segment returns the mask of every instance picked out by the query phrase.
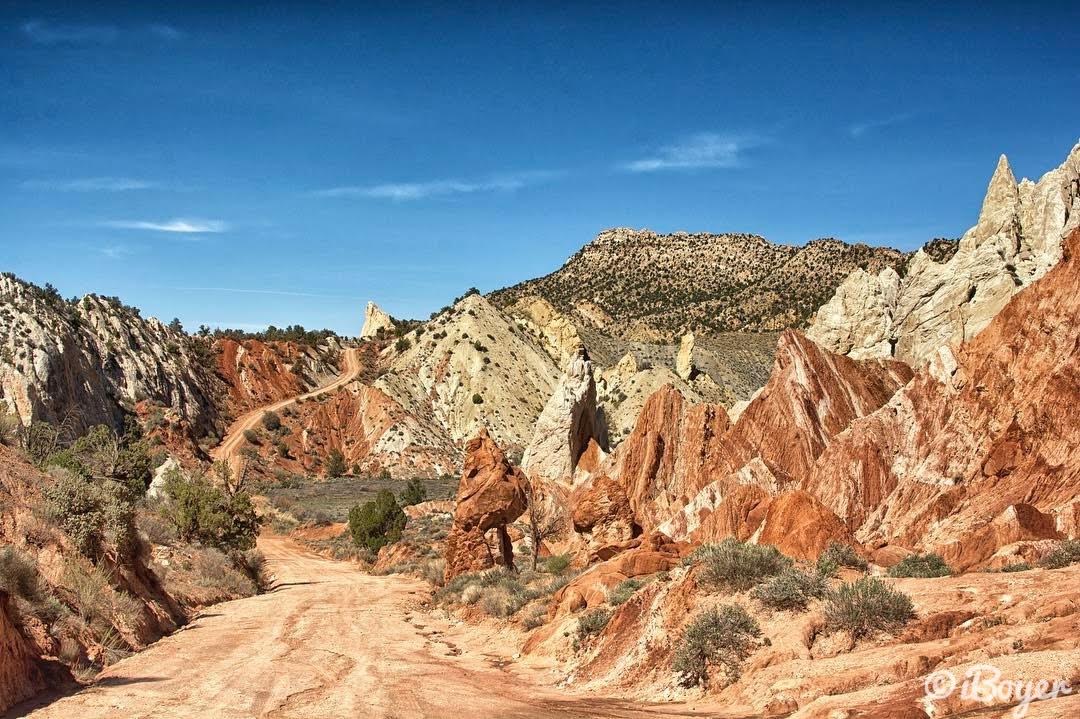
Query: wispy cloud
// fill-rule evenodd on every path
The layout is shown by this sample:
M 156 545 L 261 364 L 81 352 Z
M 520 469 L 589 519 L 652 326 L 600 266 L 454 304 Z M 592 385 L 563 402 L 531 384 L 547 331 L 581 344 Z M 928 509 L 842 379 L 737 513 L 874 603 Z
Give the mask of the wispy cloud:
M 147 30 L 152 34 L 167 40 L 173 41 L 182 40 L 187 37 L 187 33 L 171 25 L 160 23 L 148 25 Z
M 906 122 L 917 115 L 913 112 L 905 112 L 884 118 L 851 124 L 848 128 L 848 132 L 851 137 L 857 139 L 865 135 L 870 132 L 883 129 Z
M 34 43 L 45 45 L 101 45 L 113 43 L 123 35 L 136 36 L 151 36 L 171 41 L 183 40 L 187 33 L 171 25 L 159 23 L 123 29 L 111 24 L 66 24 L 34 19 L 25 22 L 19 27 L 24 36 Z
M 102 226 L 119 229 L 126 229 L 145 230 L 172 233 L 190 234 L 213 233 L 220 233 L 228 231 L 230 225 L 223 221 L 215 220 L 174 218 L 169 220 L 159 221 L 131 220 L 111 220 L 100 223 Z
M 476 180 L 449 179 L 406 183 L 387 183 L 359 186 L 343 186 L 314 191 L 312 195 L 322 197 L 357 197 L 375 199 L 387 199 L 395 201 L 406 201 L 445 196 L 491 192 L 512 192 L 524 187 L 553 179 L 563 173 L 552 171 L 531 171 L 496 175 Z
M 661 147 L 646 157 L 620 165 L 619 169 L 631 172 L 650 172 L 672 170 L 714 169 L 739 167 L 744 161 L 745 150 L 764 144 L 765 138 L 748 135 L 730 135 L 714 133 L 700 133 L 688 137 L 679 142 Z
M 128 256 L 132 254 L 132 250 L 126 246 L 118 245 L 107 246 L 99 247 L 98 250 L 101 254 L 112 259 L 119 259 Z
M 133 178 L 119 177 L 93 177 L 63 180 L 47 179 L 37 179 L 25 181 L 19 184 L 23 189 L 34 190 L 43 190 L 67 192 L 117 192 L 160 188 L 161 184 L 157 182 Z
M 113 25 L 59 24 L 38 20 L 31 20 L 22 24 L 21 29 L 24 35 L 33 42 L 46 45 L 65 44 L 105 44 L 113 42 L 119 34 L 119 30 Z

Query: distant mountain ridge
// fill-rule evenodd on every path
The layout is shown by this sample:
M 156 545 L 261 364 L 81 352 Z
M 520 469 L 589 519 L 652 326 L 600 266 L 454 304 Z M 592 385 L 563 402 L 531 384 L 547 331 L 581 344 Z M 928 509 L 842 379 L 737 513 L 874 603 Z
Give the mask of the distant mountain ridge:
M 603 231 L 551 274 L 493 292 L 489 297 L 498 307 L 507 307 L 529 296 L 540 296 L 563 312 L 596 314 L 596 308 L 613 320 L 604 330 L 622 337 L 644 340 L 671 340 L 686 332 L 772 331 L 805 326 L 818 307 L 829 299 L 847 276 L 858 267 L 874 274 L 887 267 L 900 270 L 909 256 L 897 249 L 847 243 L 831 238 L 814 240 L 802 246 L 775 244 L 758 235 L 738 233 L 658 233 L 643 229 L 616 228 Z

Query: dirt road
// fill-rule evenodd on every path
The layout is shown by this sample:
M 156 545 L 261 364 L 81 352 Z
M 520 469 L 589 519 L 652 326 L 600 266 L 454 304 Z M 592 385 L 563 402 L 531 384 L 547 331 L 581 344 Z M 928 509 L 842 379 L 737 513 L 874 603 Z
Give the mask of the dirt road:
M 235 474 L 239 474 L 243 460 L 239 450 L 245 445 L 244 431 L 256 428 L 265 412 L 278 411 L 300 400 L 312 398 L 339 389 L 357 378 L 362 369 L 359 351 L 354 348 L 347 348 L 343 352 L 344 367 L 340 375 L 333 381 L 310 392 L 260 407 L 244 414 L 233 422 L 222 441 L 211 453 L 214 460 L 228 460 Z
M 276 577 L 276 588 L 267 594 L 214 606 L 184 629 L 106 670 L 96 685 L 29 713 L 34 719 L 159 718 L 339 718 L 343 717 L 464 718 L 703 716 L 687 707 L 635 707 L 615 701 L 574 698 L 542 684 L 552 682 L 552 676 L 535 668 L 509 670 L 493 636 L 467 624 L 454 626 L 416 609 L 426 593 L 420 581 L 400 576 L 368 576 L 349 565 L 317 557 L 284 538 L 268 537 L 259 541 Z

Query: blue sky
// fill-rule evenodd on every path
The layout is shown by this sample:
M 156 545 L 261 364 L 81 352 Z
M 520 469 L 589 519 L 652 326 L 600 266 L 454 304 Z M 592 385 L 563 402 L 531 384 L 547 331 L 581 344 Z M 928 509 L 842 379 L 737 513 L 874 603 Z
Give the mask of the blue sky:
M 67 297 L 92 291 L 118 295 L 152 315 L 198 324 L 250 327 L 296 323 L 356 333 L 368 297 L 398 316 L 425 316 L 472 285 L 486 291 L 552 271 L 604 227 L 756 232 L 778 242 L 801 243 L 823 235 L 912 249 L 933 236 L 957 236 L 972 223 L 998 153 L 1007 153 L 1017 175 L 1037 176 L 1060 163 L 1080 134 L 1080 53 L 1075 52 L 1080 13 L 1075 3 L 906 4 L 899 8 L 771 3 L 616 3 L 388 4 L 278 3 L 8 3 L 0 11 L 0 266 L 38 283 L 53 282 Z

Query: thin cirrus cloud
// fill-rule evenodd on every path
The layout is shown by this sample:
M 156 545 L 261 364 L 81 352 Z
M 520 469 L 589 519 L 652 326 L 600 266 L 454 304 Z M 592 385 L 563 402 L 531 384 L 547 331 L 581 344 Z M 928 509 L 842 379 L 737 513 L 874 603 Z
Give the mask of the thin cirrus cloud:
M 228 232 L 229 224 L 223 221 L 214 220 L 176 218 L 162 221 L 130 220 L 111 220 L 100 223 L 102 226 L 117 229 L 145 230 L 168 233 L 189 234 L 218 233 Z
M 848 126 L 848 134 L 853 138 L 857 139 L 862 137 L 871 132 L 888 128 L 908 121 L 917 115 L 913 112 L 905 112 L 887 117 L 869 121 L 854 123 Z
M 104 24 L 75 24 L 55 23 L 36 19 L 23 22 L 20 28 L 24 36 L 32 42 L 43 45 L 103 45 L 115 42 L 123 35 L 134 37 L 142 35 L 173 41 L 184 39 L 187 33 L 169 24 L 156 23 L 129 29 L 122 29 L 114 25 Z
M 743 165 L 745 161 L 745 152 L 766 142 L 764 138 L 747 135 L 728 135 L 716 133 L 698 133 L 678 142 L 660 147 L 654 152 L 645 157 L 620 165 L 619 169 L 630 172 L 641 173 L 678 170 L 713 169 L 734 168 Z
M 21 188 L 29 190 L 42 190 L 64 192 L 119 192 L 152 189 L 156 189 L 162 187 L 161 183 L 134 178 L 120 177 L 93 177 L 61 180 L 51 179 L 42 179 L 28 180 L 19 184 Z
M 556 171 L 531 171 L 490 176 L 486 178 L 475 180 L 449 179 L 404 183 L 386 183 L 358 186 L 343 186 L 314 191 L 310 194 L 320 197 L 343 198 L 353 197 L 399 201 L 410 201 L 436 197 L 495 192 L 512 192 L 525 187 L 553 179 L 563 174 Z

